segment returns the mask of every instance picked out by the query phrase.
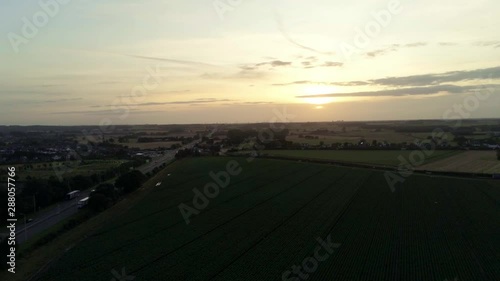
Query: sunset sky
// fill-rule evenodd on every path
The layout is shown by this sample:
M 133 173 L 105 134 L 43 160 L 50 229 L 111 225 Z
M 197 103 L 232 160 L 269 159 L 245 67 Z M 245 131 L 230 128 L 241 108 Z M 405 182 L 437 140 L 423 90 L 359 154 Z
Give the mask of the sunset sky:
M 143 1 L 121 0 L 96 1 L 88 0 L 67 0 L 45 9 L 36 1 L 3 0 L 0 4 L 2 42 L 0 46 L 0 124 L 94 125 L 107 120 L 115 124 L 141 124 L 263 122 L 273 120 L 275 110 L 285 110 L 294 116 L 293 121 L 439 119 L 454 106 L 473 102 L 475 93 L 487 91 L 492 94 L 469 110 L 469 118 L 500 117 L 500 16 L 500 2 L 495 0 L 443 0 L 439 1 L 379 0 L 330 1 L 266 0 L 157 0 Z M 36 21 L 42 20 L 46 9 L 53 12 L 45 25 L 37 26 Z M 39 31 L 23 36 L 27 22 Z M 42 3 L 58 3 L 53 0 L 41 0 Z

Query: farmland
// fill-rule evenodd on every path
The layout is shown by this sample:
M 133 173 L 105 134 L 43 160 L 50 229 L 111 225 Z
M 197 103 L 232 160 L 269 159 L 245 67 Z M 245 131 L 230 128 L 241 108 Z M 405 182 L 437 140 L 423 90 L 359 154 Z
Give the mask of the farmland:
M 422 169 L 433 171 L 443 171 L 477 173 L 486 173 L 490 174 L 495 173 L 500 173 L 500 161 L 497 160 L 495 151 L 468 151 L 461 154 L 455 155 L 451 157 L 439 160 L 432 163 L 429 163 L 420 167 Z
M 257 159 L 249 162 L 244 158 L 185 158 L 168 167 L 161 186 L 139 191 L 149 193 L 123 216 L 117 217 L 66 253 L 41 276 L 40 280 L 109 280 L 114 277 L 112 270 L 143 280 L 297 280 L 282 278 L 284 272 L 313 255 L 319 239 L 331 241 L 340 245 L 311 272 L 307 273 L 307 280 L 452 280 L 500 280 L 500 241 L 498 235 L 500 228 L 500 184 L 494 181 L 445 178 L 416 175 L 408 178 L 393 194 L 387 185 L 383 172 L 361 169 L 340 168 L 328 165 Z M 236 160 L 241 166 L 241 173 L 230 178 L 230 185 L 220 190 L 219 195 L 209 199 L 209 205 L 190 218 L 191 224 L 186 224 L 178 208 L 180 202 L 193 207 L 193 187 L 203 190 L 203 186 L 213 181 L 208 172 L 224 171 L 229 160 Z
M 384 150 L 360 150 L 356 151 L 350 150 L 267 150 L 262 152 L 263 155 L 286 157 L 301 159 L 310 159 L 329 160 L 343 162 L 358 163 L 393 166 L 398 166 L 400 163 L 398 157 L 402 156 L 406 159 L 408 159 L 412 151 Z M 461 151 L 434 151 L 430 156 L 425 158 L 424 164 L 447 158 L 461 153 Z

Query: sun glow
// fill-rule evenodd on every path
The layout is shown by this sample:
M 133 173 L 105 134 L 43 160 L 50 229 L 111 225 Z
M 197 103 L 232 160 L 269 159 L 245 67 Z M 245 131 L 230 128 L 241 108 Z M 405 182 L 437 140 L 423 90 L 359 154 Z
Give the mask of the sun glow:
M 330 94 L 336 92 L 336 88 L 329 86 L 320 86 L 317 85 L 313 86 L 309 86 L 302 90 L 304 94 L 313 96 L 315 95 Z M 318 105 L 318 109 L 323 107 L 319 107 L 319 105 L 323 105 L 337 101 L 336 100 L 336 98 L 332 97 L 306 97 L 302 99 L 309 104 Z
M 335 100 L 335 98 L 333 97 L 313 97 L 309 98 L 303 98 L 303 100 L 310 104 L 317 105 L 323 105 L 334 102 Z

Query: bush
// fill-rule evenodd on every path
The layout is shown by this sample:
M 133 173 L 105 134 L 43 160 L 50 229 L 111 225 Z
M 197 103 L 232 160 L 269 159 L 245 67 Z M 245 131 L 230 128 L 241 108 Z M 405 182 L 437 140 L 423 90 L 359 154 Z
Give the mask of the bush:
M 107 183 L 109 184 L 101 184 L 96 188 L 94 193 L 91 194 L 101 194 L 103 195 L 111 201 L 115 203 L 118 198 L 118 195 L 114 185 Z
M 136 170 L 134 170 L 119 177 L 116 181 L 115 186 L 120 189 L 122 189 L 124 193 L 129 193 L 138 189 L 146 179 L 146 177 L 140 172 Z
M 110 200 L 104 195 L 100 193 L 95 193 L 90 196 L 88 205 L 91 210 L 98 212 L 104 211 L 108 207 Z
M 92 186 L 93 185 L 93 181 L 91 177 L 84 176 L 80 175 L 77 175 L 70 180 L 70 186 L 71 186 L 73 190 L 84 190 Z

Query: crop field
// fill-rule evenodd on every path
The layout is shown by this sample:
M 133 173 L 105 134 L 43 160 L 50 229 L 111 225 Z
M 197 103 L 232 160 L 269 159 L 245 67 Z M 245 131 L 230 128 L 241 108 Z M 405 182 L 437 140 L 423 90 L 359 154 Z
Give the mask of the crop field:
M 424 140 L 433 135 L 432 130 L 428 132 L 413 133 L 403 132 L 395 132 L 397 131 L 387 129 L 376 131 L 370 129 L 356 128 L 350 128 L 347 132 L 342 132 L 342 127 L 334 126 L 327 127 L 329 126 L 319 127 L 322 129 L 326 129 L 331 130 L 329 134 L 316 134 L 313 127 L 307 126 L 308 132 L 303 128 L 292 129 L 291 134 L 286 137 L 287 141 L 291 141 L 295 143 L 314 145 L 318 145 L 322 142 L 327 145 L 334 143 L 359 143 L 359 141 L 363 139 L 370 143 L 374 140 L 380 142 L 385 141 L 391 143 L 400 143 L 405 142 L 412 143 L 417 140 Z M 450 133 L 446 133 L 441 136 L 445 139 L 452 140 L 454 136 Z M 317 139 L 305 139 L 307 135 L 318 137 Z
M 481 173 L 486 173 L 491 174 L 496 173 L 500 173 L 500 161 L 497 160 L 496 153 L 495 151 L 468 151 L 463 153 L 431 163 L 424 165 L 419 168 L 432 171 L 447 171 L 458 172 Z
M 281 280 L 398 281 L 461 280 L 500 281 L 500 183 L 492 180 L 469 180 L 415 175 L 410 177 L 392 193 L 386 182 L 384 172 L 289 161 L 257 159 L 249 162 L 244 158 L 185 158 L 166 168 L 170 176 L 165 176 L 160 186 L 137 192 L 149 192 L 144 199 L 129 209 L 128 213 L 113 220 L 67 252 L 46 271 L 38 280 L 57 281 L 77 280 L 81 281 L 116 280 L 118 274 L 124 280 L 228 280 L 274 281 Z M 214 181 L 208 174 L 226 170 L 228 161 L 238 161 L 242 172 L 230 177 L 230 184 L 208 199 L 208 204 L 189 217 L 190 225 L 186 223 L 177 206 L 182 203 L 193 207 L 194 188 L 202 192 L 205 185 Z
M 390 150 L 266 150 L 261 152 L 270 156 L 277 156 L 304 159 L 310 159 L 329 160 L 343 162 L 360 163 L 393 166 L 397 166 L 401 163 L 397 157 L 402 156 L 408 160 L 412 150 L 402 150 L 398 151 Z M 430 163 L 462 153 L 462 151 L 434 151 L 434 153 L 428 157 L 425 158 L 424 164 Z
M 318 135 L 318 139 L 309 139 L 301 138 L 296 135 L 288 136 L 286 140 L 298 143 L 306 143 L 312 145 L 318 145 L 321 141 L 325 144 L 340 143 L 357 143 L 361 140 L 364 139 L 370 142 L 373 140 L 377 140 L 379 141 L 384 140 L 390 142 L 398 143 L 405 142 L 413 142 L 416 140 L 424 140 L 428 136 L 432 134 L 431 132 L 428 133 L 416 134 L 388 132 L 371 132 L 367 130 L 363 130 L 363 131 L 347 133 L 337 133 L 333 135 L 322 136 L 324 135 Z

